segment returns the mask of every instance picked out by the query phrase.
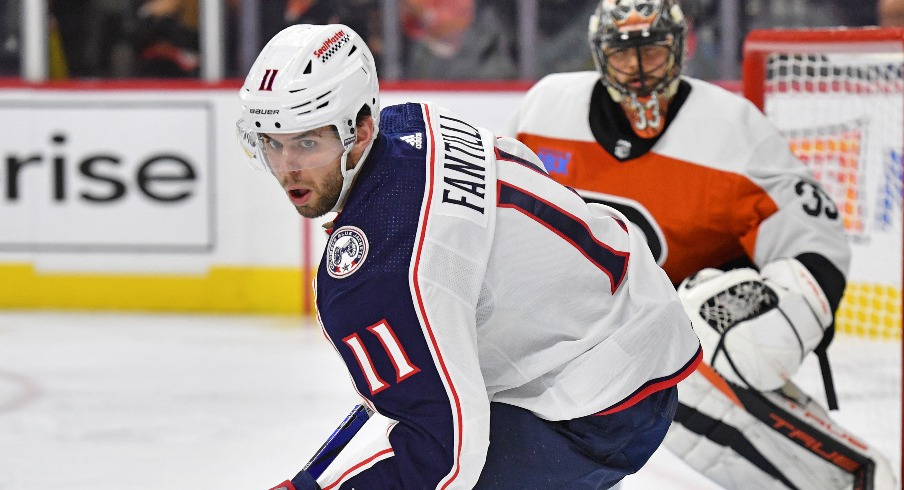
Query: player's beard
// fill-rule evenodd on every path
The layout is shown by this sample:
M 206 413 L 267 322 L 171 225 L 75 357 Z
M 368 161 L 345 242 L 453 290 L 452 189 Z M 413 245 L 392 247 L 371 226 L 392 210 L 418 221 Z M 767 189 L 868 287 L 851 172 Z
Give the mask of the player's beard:
M 314 184 L 311 191 L 313 194 L 312 199 L 303 205 L 299 206 L 295 206 L 298 213 L 305 218 L 316 218 L 322 216 L 332 210 L 338 200 L 343 184 L 343 178 L 338 164 L 334 165 L 330 165 L 330 170 L 318 184 Z

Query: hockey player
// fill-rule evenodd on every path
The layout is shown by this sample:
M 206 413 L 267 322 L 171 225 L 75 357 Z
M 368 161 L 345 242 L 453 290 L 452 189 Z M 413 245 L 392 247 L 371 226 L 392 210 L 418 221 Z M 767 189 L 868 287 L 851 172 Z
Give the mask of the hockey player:
M 677 288 L 704 347 L 704 364 L 680 386 L 678 413 L 664 445 L 715 482 L 731 489 L 791 488 L 796 489 L 889 488 L 894 484 L 890 467 L 877 452 L 839 427 L 790 381 L 806 355 L 816 349 L 823 357 L 832 333 L 834 314 L 843 294 L 850 255 L 837 209 L 827 194 L 789 150 L 789 145 L 750 102 L 709 83 L 680 76 L 685 49 L 686 24 L 677 0 L 602 0 L 590 20 L 589 41 L 597 71 L 555 74 L 542 78 L 528 93 L 501 133 L 517 137 L 540 156 L 553 179 L 577 189 L 587 202 L 605 203 L 619 210 L 644 232 L 651 251 Z
M 588 205 L 570 190 L 550 179 L 538 158 L 515 140 L 496 136 L 433 104 L 409 103 L 380 109 L 377 76 L 370 50 L 355 32 L 343 25 L 297 25 L 285 29 L 268 42 L 254 63 L 240 93 L 243 115 L 238 124 L 239 137 L 253 165 L 273 173 L 293 205 L 304 218 L 337 211 L 314 285 L 318 320 L 346 366 L 363 403 L 376 412 L 361 425 L 356 411 L 341 430 L 361 426 L 325 469 L 303 470 L 280 488 L 407 489 L 443 488 L 548 489 L 607 488 L 641 467 L 663 440 L 677 404 L 676 383 L 694 371 L 701 356 L 700 345 L 670 281 L 654 261 L 640 234 L 625 227 L 626 220 L 611 207 Z

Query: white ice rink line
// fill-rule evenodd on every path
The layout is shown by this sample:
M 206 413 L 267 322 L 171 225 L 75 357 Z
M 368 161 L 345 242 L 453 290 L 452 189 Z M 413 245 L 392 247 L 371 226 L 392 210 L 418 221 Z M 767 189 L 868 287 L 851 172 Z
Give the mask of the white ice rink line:
M 30 490 L 38 488 L 62 488 L 73 490 L 266 489 L 295 474 L 356 401 L 341 362 L 315 326 L 300 317 L 183 315 L 93 314 L 65 312 L 4 312 L 0 312 L 0 490 Z M 901 343 L 873 342 L 839 336 L 830 351 L 842 410 L 832 414 L 836 421 L 884 452 L 901 476 Z M 668 453 L 660 450 L 640 473 L 623 481 L 620 490 L 675 489 L 718 489 Z M 810 359 L 797 379 L 815 398 L 824 400 L 815 359 Z

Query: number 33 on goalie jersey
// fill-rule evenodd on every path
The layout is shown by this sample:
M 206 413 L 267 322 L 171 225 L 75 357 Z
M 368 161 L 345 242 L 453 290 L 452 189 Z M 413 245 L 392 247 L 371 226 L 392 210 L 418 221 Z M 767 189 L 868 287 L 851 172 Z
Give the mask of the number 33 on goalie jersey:
M 345 363 L 358 392 L 389 424 L 374 441 L 359 444 L 360 452 L 317 480 L 323 488 L 473 488 L 488 450 L 490 402 L 502 402 L 524 408 L 547 420 L 564 420 L 626 408 L 654 392 L 674 385 L 693 371 L 700 358 L 699 344 L 668 277 L 655 263 L 641 235 L 627 229 L 623 217 L 608 207 L 585 204 L 578 195 L 549 178 L 536 156 L 515 140 L 498 138 L 429 103 L 386 107 L 381 114 L 381 135 L 365 161 L 342 213 L 336 218 L 315 282 L 318 317 L 324 330 Z M 355 438 L 372 437 L 364 429 Z

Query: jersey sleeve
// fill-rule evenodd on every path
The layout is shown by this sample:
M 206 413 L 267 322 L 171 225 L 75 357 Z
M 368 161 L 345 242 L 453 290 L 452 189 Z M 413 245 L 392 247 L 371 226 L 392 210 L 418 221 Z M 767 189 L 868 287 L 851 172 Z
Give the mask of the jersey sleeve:
M 844 288 L 844 281 L 850 265 L 851 251 L 845 235 L 840 211 L 826 190 L 791 152 L 787 142 L 777 131 L 769 131 L 753 152 L 746 171 L 750 178 L 770 196 L 777 209 L 743 237 L 742 242 L 757 266 L 761 267 L 774 260 L 782 258 L 796 258 L 809 269 L 833 304 L 837 306 Z

